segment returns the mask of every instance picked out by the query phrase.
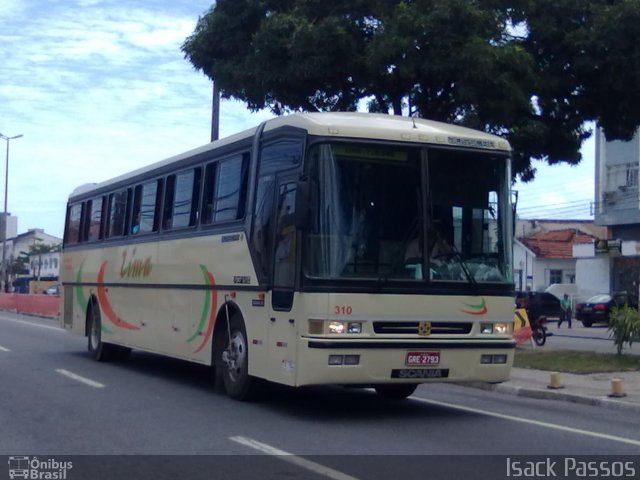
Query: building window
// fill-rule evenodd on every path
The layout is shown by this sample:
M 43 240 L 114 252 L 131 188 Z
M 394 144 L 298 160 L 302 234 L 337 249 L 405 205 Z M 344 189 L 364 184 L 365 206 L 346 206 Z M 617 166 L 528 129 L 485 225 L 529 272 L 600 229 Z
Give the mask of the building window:
M 558 283 L 562 283 L 562 270 L 550 270 L 550 284 Z

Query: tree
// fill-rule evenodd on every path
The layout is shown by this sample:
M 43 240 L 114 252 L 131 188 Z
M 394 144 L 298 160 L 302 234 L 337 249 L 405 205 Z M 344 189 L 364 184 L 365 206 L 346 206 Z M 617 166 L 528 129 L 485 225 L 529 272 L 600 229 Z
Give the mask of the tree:
M 581 142 L 591 134 L 584 127 L 586 121 L 597 121 L 609 139 L 629 139 L 640 124 L 640 109 L 635 108 L 640 98 L 640 47 L 640 0 L 219 0 L 199 20 L 193 34 L 186 39 L 181 49 L 194 67 L 216 81 L 223 97 L 243 100 L 251 110 L 267 108 L 277 114 L 292 111 L 354 110 L 365 100 L 370 111 L 417 114 L 425 118 L 461 124 L 507 137 L 515 148 L 514 169 L 525 181 L 534 177 L 531 159 L 542 159 L 551 164 L 559 162 L 579 163 Z
M 61 248 L 61 244 L 55 244 L 51 245 L 42 243 L 42 239 L 36 238 L 34 244 L 30 245 L 28 251 L 28 256 L 31 260 L 33 266 L 34 264 L 34 276 L 39 282 L 41 275 L 41 271 L 43 264 L 43 260 L 42 258 L 44 254 L 55 252 L 59 252 Z

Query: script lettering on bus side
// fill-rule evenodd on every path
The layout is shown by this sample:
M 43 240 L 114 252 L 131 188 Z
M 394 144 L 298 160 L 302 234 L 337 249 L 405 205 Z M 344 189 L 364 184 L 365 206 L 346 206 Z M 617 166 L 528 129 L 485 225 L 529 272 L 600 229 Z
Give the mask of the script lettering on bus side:
M 120 277 L 123 278 L 127 277 L 132 278 L 148 277 L 150 274 L 152 269 L 151 256 L 144 259 L 135 259 L 136 249 L 134 249 L 131 255 L 133 257 L 127 261 L 127 251 L 123 252 L 122 257 L 122 263 L 120 273 Z

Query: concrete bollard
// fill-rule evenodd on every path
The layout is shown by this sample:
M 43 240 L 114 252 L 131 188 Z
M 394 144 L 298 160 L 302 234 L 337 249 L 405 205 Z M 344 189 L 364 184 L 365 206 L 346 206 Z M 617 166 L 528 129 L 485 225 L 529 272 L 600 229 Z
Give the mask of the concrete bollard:
M 550 381 L 548 385 L 547 384 L 547 388 L 552 389 L 560 389 L 565 387 L 561 384 L 560 376 L 560 372 L 550 372 Z
M 611 393 L 607 396 L 614 398 L 621 398 L 626 396 L 626 393 L 623 392 L 622 385 L 622 379 L 618 378 L 613 378 L 611 381 Z

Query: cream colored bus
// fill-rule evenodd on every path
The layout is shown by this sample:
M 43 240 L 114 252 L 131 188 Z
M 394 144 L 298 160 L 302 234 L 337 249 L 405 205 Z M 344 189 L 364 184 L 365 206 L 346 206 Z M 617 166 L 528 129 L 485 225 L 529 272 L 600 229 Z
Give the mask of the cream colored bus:
M 62 266 L 63 298 L 61 326 L 88 338 L 88 348 L 95 360 L 109 360 L 137 349 L 213 366 L 218 381 L 234 399 L 249 398 L 264 380 L 292 386 L 331 384 L 373 387 L 382 397 L 405 398 L 424 382 L 504 381 L 508 378 L 513 356 L 512 210 L 510 204 L 510 146 L 504 139 L 469 129 L 413 118 L 361 113 L 310 113 L 274 118 L 257 127 L 116 178 L 75 189 L 68 201 Z

